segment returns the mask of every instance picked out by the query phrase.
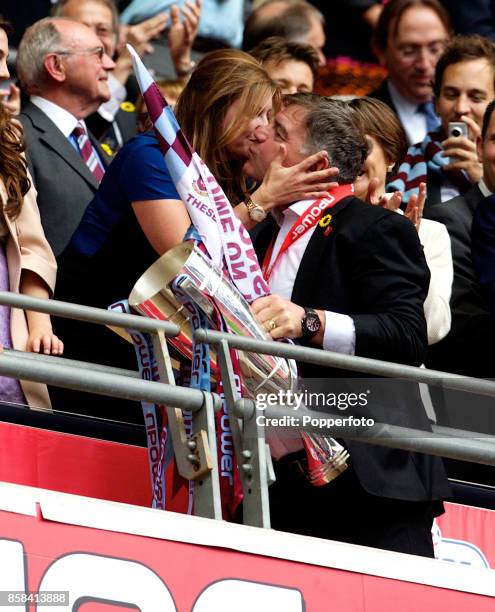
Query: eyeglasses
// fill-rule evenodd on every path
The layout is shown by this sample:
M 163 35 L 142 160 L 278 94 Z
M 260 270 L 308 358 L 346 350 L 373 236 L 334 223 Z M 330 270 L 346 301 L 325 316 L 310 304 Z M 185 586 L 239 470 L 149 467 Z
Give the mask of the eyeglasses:
M 81 50 L 60 50 L 52 52 L 58 55 L 64 55 L 68 56 L 75 55 L 96 55 L 101 62 L 105 53 L 104 47 L 100 46 L 92 48 Z

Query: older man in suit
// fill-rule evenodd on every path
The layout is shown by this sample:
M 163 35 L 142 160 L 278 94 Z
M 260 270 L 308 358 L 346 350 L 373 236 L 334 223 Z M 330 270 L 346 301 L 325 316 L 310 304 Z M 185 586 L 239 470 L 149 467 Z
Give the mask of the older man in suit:
M 343 102 L 306 94 L 285 97 L 285 107 L 276 115 L 273 126 L 257 131 L 258 141 L 250 147 L 251 155 L 244 168 L 245 173 L 260 181 L 282 146 L 285 150 L 285 165 L 289 167 L 299 162 L 314 151 L 327 150 L 330 164 L 339 167 L 339 187 L 330 193 L 329 200 L 298 202 L 276 212 L 281 227 L 277 234 L 269 223 L 259 232 L 257 244 L 273 294 L 254 301 L 253 311 L 273 338 L 291 337 L 307 345 L 337 352 L 417 365 L 422 362 L 427 342 L 423 306 L 429 282 L 429 273 L 414 226 L 401 215 L 367 204 L 353 196 L 353 185 L 368 151 L 365 138 L 358 130 L 348 106 Z M 278 480 L 270 489 L 273 528 L 415 554 L 434 556 L 430 530 L 433 516 L 441 512 L 441 501 L 450 493 L 441 462 L 437 458 L 345 440 L 352 458 L 349 468 L 333 482 L 323 487 L 314 487 L 302 476 L 300 451 L 282 457 L 274 464 Z M 368 378 L 364 380 L 351 373 L 301 364 L 301 370 L 311 390 L 315 381 L 319 392 L 368 392 L 367 406 L 352 409 L 354 415 L 426 430 L 430 427 L 416 385 Z M 320 215 L 314 212 L 315 207 L 323 209 Z
M 107 83 L 108 71 L 113 69 L 114 63 L 106 53 L 98 37 L 85 25 L 64 18 L 45 18 L 29 27 L 20 43 L 17 60 L 17 70 L 22 86 L 31 98 L 20 117 L 25 133 L 29 168 L 38 193 L 38 203 L 45 234 L 56 256 L 64 249 L 78 224 L 87 205 L 91 201 L 103 175 L 108 160 L 87 130 L 84 119 L 111 97 Z

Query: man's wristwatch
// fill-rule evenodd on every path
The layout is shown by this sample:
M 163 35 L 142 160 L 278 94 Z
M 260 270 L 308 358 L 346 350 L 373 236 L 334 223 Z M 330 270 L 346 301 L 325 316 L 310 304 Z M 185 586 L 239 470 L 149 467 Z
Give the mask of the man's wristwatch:
M 322 324 L 318 314 L 314 309 L 308 308 L 304 308 L 305 313 L 301 321 L 302 333 L 302 339 L 309 341 L 320 331 Z
M 245 199 L 245 203 L 250 219 L 256 223 L 258 223 L 262 221 L 266 218 L 267 214 L 265 210 L 260 206 L 254 203 L 248 195 Z

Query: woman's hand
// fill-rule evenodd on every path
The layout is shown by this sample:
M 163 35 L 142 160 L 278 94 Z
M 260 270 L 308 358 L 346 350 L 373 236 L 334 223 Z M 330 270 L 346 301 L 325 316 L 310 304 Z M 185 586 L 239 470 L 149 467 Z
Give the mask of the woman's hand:
M 378 195 L 377 190 L 379 182 L 378 178 L 372 178 L 369 184 L 366 201 L 371 204 L 380 206 L 394 212 L 398 212 L 402 202 L 403 193 L 399 191 L 396 191 L 390 194 L 386 194 Z M 415 226 L 418 232 L 421 221 L 426 198 L 426 183 L 422 182 L 419 186 L 418 194 L 412 194 L 409 199 L 404 214 Z
M 415 226 L 417 231 L 419 231 L 421 220 L 423 215 L 423 211 L 426 198 L 426 183 L 422 182 L 419 186 L 419 194 L 412 194 L 410 197 L 404 214 Z
M 0 102 L 12 115 L 17 117 L 20 113 L 21 107 L 21 98 L 20 89 L 14 83 L 10 83 L 9 89 L 0 89 Z
M 334 180 L 338 174 L 338 169 L 334 167 L 328 167 L 328 155 L 326 151 L 321 151 L 310 156 L 301 162 L 291 167 L 285 167 L 283 163 L 287 154 L 285 145 L 280 145 L 279 152 L 270 165 L 259 188 L 252 195 L 252 200 L 267 212 L 273 208 L 301 200 L 325 197 L 330 189 L 337 187 L 338 183 Z
M 27 351 L 32 352 L 56 355 L 62 355 L 64 350 L 64 344 L 53 332 L 51 326 L 48 321 L 48 324 L 41 324 L 29 331 L 29 335 L 26 347 Z
M 392 211 L 396 213 L 402 202 L 402 192 L 396 191 L 390 194 L 378 194 L 379 179 L 376 177 L 370 180 L 365 201 L 373 205 L 377 205 Z

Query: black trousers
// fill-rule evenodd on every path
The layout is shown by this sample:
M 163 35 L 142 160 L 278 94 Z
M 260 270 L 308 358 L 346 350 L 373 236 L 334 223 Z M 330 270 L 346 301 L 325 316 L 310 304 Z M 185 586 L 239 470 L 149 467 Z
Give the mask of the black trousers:
M 360 484 L 351 466 L 333 481 L 322 487 L 316 487 L 307 482 L 292 454 L 275 463 L 276 482 L 269 487 L 271 524 L 273 529 L 389 550 L 434 558 L 431 530 L 434 513 L 432 502 L 412 502 L 374 496 L 366 492 Z

